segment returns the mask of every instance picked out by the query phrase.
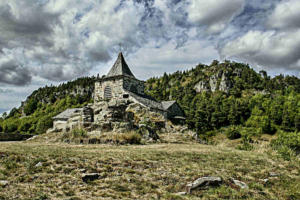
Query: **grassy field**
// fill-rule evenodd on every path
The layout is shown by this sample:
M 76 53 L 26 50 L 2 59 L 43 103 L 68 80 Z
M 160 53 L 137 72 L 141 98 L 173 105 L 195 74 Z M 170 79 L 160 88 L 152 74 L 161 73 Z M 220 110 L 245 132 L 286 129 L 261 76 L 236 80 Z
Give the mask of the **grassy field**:
M 48 144 L 37 142 L 17 142 L 15 143 L 0 143 L 0 180 L 8 180 L 9 184 L 0 188 L 0 199 L 126 199 L 251 199 L 300 199 L 300 167 L 299 160 L 285 161 L 269 148 L 265 147 L 256 148 L 251 151 L 241 151 L 224 144 L 214 145 L 203 145 L 195 143 L 171 144 L 130 145 L 120 146 L 103 144 L 99 145 Z M 221 176 L 224 183 L 218 187 L 209 188 L 204 190 L 195 190 L 189 195 L 180 196 L 175 193 L 185 191 L 186 184 L 202 176 Z M 100 173 L 100 179 L 87 183 L 83 182 L 81 178 L 83 171 Z M 248 184 L 249 189 L 238 189 L 230 184 L 230 178 L 235 178 Z M 270 172 L 277 173 L 278 177 L 269 177 Z M 270 179 L 266 184 L 261 180 L 266 178 Z M 43 166 L 36 166 L 39 162 Z

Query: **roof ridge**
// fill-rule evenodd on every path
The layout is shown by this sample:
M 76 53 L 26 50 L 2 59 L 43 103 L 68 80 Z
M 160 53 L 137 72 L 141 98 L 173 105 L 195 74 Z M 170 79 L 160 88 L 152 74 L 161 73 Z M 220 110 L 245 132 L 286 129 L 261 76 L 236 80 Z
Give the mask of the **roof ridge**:
M 135 78 L 135 77 L 128 66 L 123 56 L 122 52 L 121 51 L 118 55 L 118 57 L 114 64 L 110 70 L 107 75 L 107 77 L 111 77 L 115 76 L 122 75 L 130 76 Z

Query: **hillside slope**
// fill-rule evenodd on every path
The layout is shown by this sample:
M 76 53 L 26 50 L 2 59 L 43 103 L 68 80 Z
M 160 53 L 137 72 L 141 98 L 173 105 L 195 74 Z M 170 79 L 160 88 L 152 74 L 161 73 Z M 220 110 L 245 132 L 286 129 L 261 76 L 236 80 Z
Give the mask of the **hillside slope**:
M 186 114 L 189 128 L 197 130 L 199 134 L 231 125 L 238 125 L 257 128 L 262 132 L 269 133 L 273 133 L 280 129 L 287 131 L 292 131 L 299 130 L 300 126 L 300 108 L 299 103 L 300 95 L 300 81 L 297 77 L 281 75 L 271 78 L 263 71 L 258 73 L 245 64 L 226 61 L 222 64 L 217 61 L 213 61 L 211 65 L 199 65 L 192 69 L 182 72 L 176 72 L 172 74 L 165 74 L 161 77 L 157 78 L 151 78 L 146 81 L 146 92 L 158 100 L 176 100 L 182 107 Z M 98 79 L 95 77 L 85 77 L 56 86 L 40 88 L 31 94 L 20 108 L 13 109 L 5 119 L 0 118 L 0 132 L 13 132 L 39 134 L 45 132 L 48 128 L 52 126 L 52 117 L 68 108 L 75 107 L 80 107 L 92 101 L 94 88 L 94 82 Z

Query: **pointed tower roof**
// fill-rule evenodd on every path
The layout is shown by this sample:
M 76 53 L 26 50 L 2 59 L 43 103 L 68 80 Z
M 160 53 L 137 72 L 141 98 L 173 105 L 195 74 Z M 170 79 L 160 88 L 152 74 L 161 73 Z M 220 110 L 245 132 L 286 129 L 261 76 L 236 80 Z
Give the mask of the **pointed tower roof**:
M 123 56 L 122 52 L 120 52 L 117 59 L 114 64 L 113 66 L 110 70 L 107 75 L 107 77 L 111 77 L 115 76 L 124 75 L 134 77 L 133 73 L 132 73 L 127 64 Z

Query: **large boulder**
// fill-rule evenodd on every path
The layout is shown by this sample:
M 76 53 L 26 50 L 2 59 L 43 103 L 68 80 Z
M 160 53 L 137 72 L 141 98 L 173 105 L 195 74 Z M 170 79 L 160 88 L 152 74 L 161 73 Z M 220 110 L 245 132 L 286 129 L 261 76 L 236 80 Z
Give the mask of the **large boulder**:
M 138 132 L 142 137 L 145 140 L 149 141 L 153 141 L 153 140 L 155 141 L 159 139 L 159 137 L 155 130 L 148 126 L 143 124 L 142 123 L 139 127 Z

